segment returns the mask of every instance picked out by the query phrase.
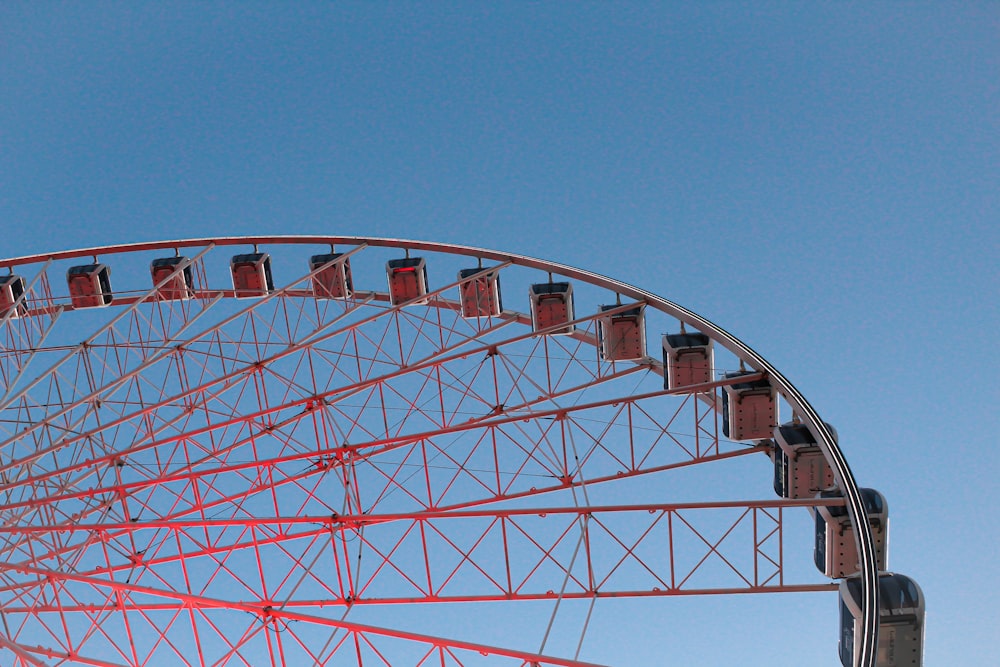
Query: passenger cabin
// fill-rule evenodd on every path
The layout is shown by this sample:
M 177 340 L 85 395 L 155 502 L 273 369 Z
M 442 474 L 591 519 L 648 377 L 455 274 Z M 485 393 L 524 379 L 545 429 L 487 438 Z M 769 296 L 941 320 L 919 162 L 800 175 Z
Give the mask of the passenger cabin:
M 774 471 L 774 490 L 779 497 L 796 499 L 811 498 L 824 489 L 832 488 L 835 482 L 832 470 L 818 444 L 807 426 L 799 423 L 790 422 L 777 427 L 773 431 L 775 446 L 773 453 Z M 836 430 L 828 424 L 827 425 L 836 439 Z
M 554 330 L 544 332 L 550 335 L 568 335 L 574 331 L 574 325 L 568 324 L 575 319 L 572 284 L 566 282 L 551 282 L 545 283 L 533 284 L 529 289 L 533 331 L 537 332 L 551 328 Z
M 271 270 L 271 261 L 268 253 L 252 253 L 233 256 L 230 262 L 235 298 L 253 298 L 262 297 L 273 291 L 274 287 Z
M 712 340 L 706 335 L 701 333 L 679 333 L 663 335 L 662 339 L 664 374 L 664 388 L 670 390 L 711 382 L 713 377 L 714 355 Z
M 846 506 L 833 506 L 819 505 L 815 509 L 815 537 L 814 560 L 817 569 L 826 576 L 832 578 L 842 578 L 859 572 L 858 554 L 854 529 L 850 522 Z M 877 562 L 879 571 L 887 568 L 887 559 L 888 507 L 884 497 L 877 491 L 867 488 L 860 489 L 868 521 L 872 530 Z M 820 492 L 818 498 L 843 498 L 840 490 L 832 489 Z
M 733 441 L 756 440 L 769 439 L 777 422 L 778 410 L 775 390 L 767 379 L 762 379 L 725 385 L 722 393 L 723 433 Z M 752 372 L 739 371 L 725 374 L 724 378 L 729 379 L 752 374 Z
M 309 261 L 310 271 L 314 272 L 312 278 L 313 291 L 316 298 L 325 299 L 349 299 L 353 294 L 353 285 L 349 258 L 342 253 L 330 253 L 311 256 Z
M 0 277 L 0 319 L 8 316 L 12 318 L 18 318 L 24 316 L 27 312 L 27 307 L 24 301 L 23 296 L 25 291 L 24 280 L 19 276 L 11 274 L 6 276 Z
M 470 268 L 459 271 L 458 278 L 460 285 L 462 316 L 466 318 L 494 317 L 500 315 L 502 308 L 499 274 L 498 270 L 485 270 L 481 268 Z
M 390 301 L 394 306 L 404 304 L 413 305 L 426 303 L 426 299 L 419 300 L 428 293 L 428 280 L 426 264 L 423 258 L 407 258 L 402 259 L 390 260 L 386 267 L 388 282 Z
M 157 291 L 158 298 L 162 300 L 185 300 L 194 296 L 192 270 L 191 265 L 187 258 L 178 256 L 155 259 L 151 262 L 150 269 L 153 286 L 160 285 Z M 177 270 L 180 265 L 186 263 L 183 269 Z
M 621 361 L 641 359 L 645 356 L 645 339 L 644 306 L 640 305 L 612 314 L 599 316 L 597 323 L 597 330 L 601 357 L 607 361 Z M 603 312 L 620 308 L 620 305 L 602 305 L 599 312 Z
M 879 575 L 879 628 L 875 667 L 921 667 L 923 651 L 925 603 L 922 591 L 912 579 L 903 575 L 891 573 L 884 573 Z M 845 667 L 855 667 L 860 657 L 860 647 L 855 641 L 855 637 L 861 634 L 862 616 L 862 590 L 860 576 L 846 578 L 840 584 L 840 636 L 839 649 L 841 664 Z
M 113 299 L 110 283 L 110 267 L 100 263 L 71 267 L 67 272 L 67 281 L 72 307 L 79 309 L 109 306 Z

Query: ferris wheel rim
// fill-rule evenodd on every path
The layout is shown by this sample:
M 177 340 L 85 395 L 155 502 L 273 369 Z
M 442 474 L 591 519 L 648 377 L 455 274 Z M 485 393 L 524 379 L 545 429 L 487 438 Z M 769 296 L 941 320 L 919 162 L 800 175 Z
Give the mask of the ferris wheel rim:
M 608 289 L 651 306 L 706 334 L 756 371 L 765 374 L 811 432 L 833 471 L 857 537 L 861 580 L 862 634 L 855 639 L 860 645 L 859 667 L 875 667 L 879 601 L 878 568 L 872 531 L 866 517 L 865 506 L 858 484 L 834 435 L 815 409 L 787 377 L 750 346 L 725 329 L 691 310 L 656 294 L 613 278 L 572 266 L 528 256 L 459 244 L 377 237 L 309 235 L 254 235 L 245 236 L 208 237 L 98 246 L 0 259 L 0 265 L 13 272 L 15 267 L 53 261 L 82 257 L 190 247 L 281 244 L 286 245 L 344 245 L 407 249 L 475 257 L 546 271 Z

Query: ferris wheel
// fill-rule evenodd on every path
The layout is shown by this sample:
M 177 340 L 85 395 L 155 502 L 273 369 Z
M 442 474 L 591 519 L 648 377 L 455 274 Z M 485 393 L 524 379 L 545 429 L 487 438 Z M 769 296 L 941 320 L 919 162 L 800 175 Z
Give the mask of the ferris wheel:
M 780 372 L 734 336 L 696 314 L 644 290 L 579 269 L 507 253 L 436 243 L 348 237 L 249 237 L 183 240 L 75 250 L 0 261 L 0 377 L 0 663 L 18 665 L 453 665 L 574 666 L 595 664 L 593 613 L 607 600 L 656 603 L 666 618 L 671 597 L 841 590 L 841 662 L 845 665 L 919 665 L 923 602 L 918 587 L 905 577 L 885 574 L 885 498 L 856 484 L 830 428 Z M 916 642 L 915 662 L 887 662 L 879 638 L 891 635 L 895 646 Z

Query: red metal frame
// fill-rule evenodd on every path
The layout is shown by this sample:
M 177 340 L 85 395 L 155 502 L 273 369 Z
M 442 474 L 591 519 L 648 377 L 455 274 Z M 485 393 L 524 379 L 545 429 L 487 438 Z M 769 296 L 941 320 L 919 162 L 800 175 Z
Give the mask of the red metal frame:
M 0 646 L 17 665 L 46 665 L 59 660 L 88 665 L 324 663 L 344 654 L 361 664 L 479 664 L 485 654 L 512 665 L 585 665 L 573 658 L 346 620 L 353 608 L 429 603 L 546 603 L 604 598 L 833 590 L 833 583 L 784 580 L 783 508 L 816 505 L 816 500 L 661 502 L 656 491 L 664 474 L 758 458 L 768 448 L 720 441 L 716 407 L 722 381 L 668 392 L 657 387 L 662 370 L 652 357 L 630 363 L 603 361 L 595 351 L 595 313 L 576 318 L 573 336 L 553 337 L 531 331 L 529 316 L 512 312 L 472 320 L 461 318 L 458 281 L 428 292 L 426 306 L 390 306 L 386 293 L 361 289 L 345 300 L 316 300 L 308 272 L 259 300 L 234 302 L 232 291 L 210 284 L 206 261 L 226 256 L 210 250 L 248 240 L 219 239 L 100 248 L 107 264 L 118 254 L 196 246 L 193 299 L 160 300 L 146 273 L 135 278 L 80 343 L 68 300 L 50 289 L 51 263 L 99 253 L 85 250 L 1 262 L 29 275 L 24 316 L 0 321 L 0 478 L 3 482 L 0 537 L 0 605 L 6 626 Z M 587 495 L 623 486 L 638 502 L 592 504 Z M 347 254 L 377 245 L 441 252 L 446 246 L 365 240 Z M 501 274 L 513 261 L 497 253 L 468 251 L 499 263 Z M 115 288 L 130 282 L 118 271 Z M 260 245 L 289 239 L 252 239 Z

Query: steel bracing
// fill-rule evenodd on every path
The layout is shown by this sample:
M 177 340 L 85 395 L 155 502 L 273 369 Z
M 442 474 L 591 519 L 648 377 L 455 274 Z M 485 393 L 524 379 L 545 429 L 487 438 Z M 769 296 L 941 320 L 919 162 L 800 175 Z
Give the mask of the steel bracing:
M 531 611 L 551 621 L 571 605 L 588 611 L 602 599 L 834 590 L 832 582 L 788 575 L 787 559 L 808 560 L 808 545 L 788 542 L 784 517 L 821 502 L 853 504 L 853 477 L 821 422 L 816 430 L 847 500 L 769 500 L 768 443 L 730 441 L 720 434 L 719 393 L 729 379 L 665 391 L 657 351 L 635 361 L 605 361 L 597 351 L 597 308 L 579 303 L 570 337 L 533 330 L 523 302 L 527 284 L 555 274 L 586 284 L 618 313 L 640 304 L 708 334 L 739 363 L 776 383 L 784 400 L 813 428 L 819 418 L 779 373 L 728 333 L 680 307 L 629 286 L 568 267 L 478 249 L 381 239 L 278 237 L 191 240 L 84 250 L 0 261 L 25 278 L 25 296 L 0 319 L 0 651 L 14 665 L 583 665 L 584 621 L 576 650 L 546 653 L 548 634 L 486 642 L 453 619 L 483 607 L 494 617 Z M 405 251 L 497 270 L 504 283 L 504 310 L 496 317 L 462 318 L 457 270 L 433 273 L 429 293 L 393 306 L 380 274 L 386 253 Z M 274 250 L 276 288 L 261 298 L 239 299 L 225 278 L 234 246 Z M 105 309 L 73 309 L 61 273 L 96 256 L 113 267 L 114 302 Z M 350 299 L 318 298 L 305 256 L 332 243 L 347 249 L 337 262 L 352 261 L 356 283 Z M 177 252 L 189 257 L 155 285 L 144 268 L 151 258 Z M 191 298 L 165 298 L 164 286 L 189 267 Z M 429 610 L 415 621 L 404 610 Z

